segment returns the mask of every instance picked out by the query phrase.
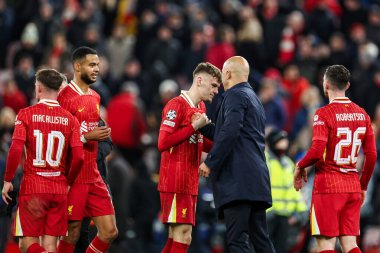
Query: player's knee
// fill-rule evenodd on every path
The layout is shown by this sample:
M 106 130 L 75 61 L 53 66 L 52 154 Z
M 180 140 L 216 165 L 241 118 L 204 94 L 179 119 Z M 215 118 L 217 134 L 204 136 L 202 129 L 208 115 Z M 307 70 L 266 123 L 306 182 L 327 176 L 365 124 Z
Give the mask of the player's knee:
M 187 233 L 183 235 L 183 240 L 185 244 L 190 245 L 192 240 L 192 237 L 191 232 L 189 233 Z
M 19 248 L 22 253 L 26 253 L 28 248 L 28 244 L 27 246 L 21 239 L 19 243 Z
M 117 230 L 116 226 L 112 226 L 114 227 L 108 229 L 104 231 L 99 231 L 99 238 L 103 241 L 107 242 L 108 243 L 112 242 L 113 240 L 117 238 L 118 234 L 118 230 Z
M 68 237 L 65 238 L 67 242 L 68 242 L 75 245 L 79 239 L 81 230 L 81 223 L 79 222 L 72 222 L 74 223 L 69 223 L 68 233 Z

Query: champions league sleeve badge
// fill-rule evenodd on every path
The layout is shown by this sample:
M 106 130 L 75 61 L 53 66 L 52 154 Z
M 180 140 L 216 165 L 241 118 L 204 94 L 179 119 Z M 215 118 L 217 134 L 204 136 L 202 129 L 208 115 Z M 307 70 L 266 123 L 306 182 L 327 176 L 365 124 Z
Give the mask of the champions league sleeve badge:
M 166 115 L 166 118 L 169 120 L 173 120 L 175 119 L 177 115 L 176 111 L 172 110 L 169 110 Z

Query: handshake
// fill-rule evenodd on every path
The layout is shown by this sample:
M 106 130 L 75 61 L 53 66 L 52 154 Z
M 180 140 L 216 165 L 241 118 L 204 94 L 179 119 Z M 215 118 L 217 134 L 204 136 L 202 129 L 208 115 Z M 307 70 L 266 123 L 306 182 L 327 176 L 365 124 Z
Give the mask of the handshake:
M 195 112 L 191 117 L 191 124 L 193 127 L 195 131 L 196 131 L 205 126 L 211 123 L 211 120 L 206 117 L 208 116 L 204 113 Z

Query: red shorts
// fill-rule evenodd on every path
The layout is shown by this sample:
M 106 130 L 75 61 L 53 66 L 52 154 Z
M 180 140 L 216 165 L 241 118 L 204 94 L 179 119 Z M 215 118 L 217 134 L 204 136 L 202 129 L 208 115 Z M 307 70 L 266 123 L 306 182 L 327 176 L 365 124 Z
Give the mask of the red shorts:
M 196 211 L 197 195 L 183 194 L 176 193 L 160 192 L 161 205 L 162 213 L 162 223 L 176 223 L 191 224 L 195 227 L 195 215 Z
M 58 194 L 40 193 L 38 194 L 32 194 L 20 195 L 18 201 L 19 203 L 14 224 L 14 235 L 19 236 L 36 237 L 44 235 L 58 236 L 62 236 L 66 235 L 68 225 L 67 220 L 66 206 L 67 206 L 67 194 Z
M 67 207 L 69 220 L 81 220 L 85 217 L 95 217 L 114 214 L 114 209 L 108 189 L 103 181 L 92 183 L 75 183 L 71 186 L 70 191 L 68 195 L 68 203 Z
M 321 235 L 331 237 L 335 237 L 345 235 L 356 236 L 360 234 L 360 210 L 362 202 L 362 198 L 361 193 L 336 193 L 332 194 L 313 194 L 310 213 L 311 235 Z

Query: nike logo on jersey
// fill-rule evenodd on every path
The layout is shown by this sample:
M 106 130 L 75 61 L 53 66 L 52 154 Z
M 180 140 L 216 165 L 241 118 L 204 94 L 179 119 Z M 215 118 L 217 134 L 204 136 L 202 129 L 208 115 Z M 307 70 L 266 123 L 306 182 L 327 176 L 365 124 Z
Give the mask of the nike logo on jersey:
M 83 108 L 79 108 L 78 111 L 78 112 L 82 112 L 85 108 L 84 106 Z

